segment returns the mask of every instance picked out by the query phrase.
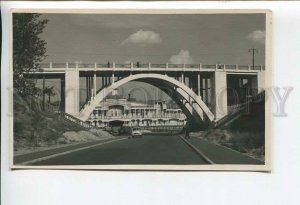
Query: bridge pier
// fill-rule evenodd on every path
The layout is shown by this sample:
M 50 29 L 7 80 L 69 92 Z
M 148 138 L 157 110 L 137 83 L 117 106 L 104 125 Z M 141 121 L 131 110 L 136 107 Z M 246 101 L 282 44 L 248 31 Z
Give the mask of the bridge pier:
M 65 104 L 67 105 L 65 108 L 65 112 L 72 115 L 76 115 L 79 111 L 79 71 L 75 69 L 69 69 L 65 71 Z
M 96 96 L 97 89 L 96 86 L 97 84 L 96 83 L 97 79 L 96 72 L 94 72 L 93 83 L 93 96 Z
M 45 75 L 43 75 L 43 80 L 42 87 L 43 85 L 42 90 L 43 92 L 42 95 L 43 93 L 42 98 L 42 110 L 45 111 Z
M 115 76 L 113 72 L 112 74 L 112 83 L 116 82 L 115 81 Z
M 211 83 L 212 95 L 212 109 L 213 113 L 215 116 L 215 120 L 218 120 L 222 118 L 228 114 L 227 99 L 227 76 L 226 72 L 219 71 L 215 71 L 212 77 Z
M 197 93 L 199 97 L 201 95 L 200 90 L 201 89 L 200 86 L 200 82 L 201 78 L 200 77 L 200 73 L 198 73 L 197 78 L 197 90 L 198 88 Z
M 61 102 L 60 107 L 60 111 L 65 112 L 65 100 L 66 102 L 65 97 L 65 76 L 64 76 L 62 77 L 61 78 L 61 82 L 60 80 L 61 86 L 61 97 L 60 95 L 61 100 L 60 100 Z
M 258 93 L 262 92 L 265 88 L 265 73 L 264 71 L 262 72 L 258 72 L 257 75 L 256 80 L 257 82 L 254 81 L 254 82 L 256 85 L 257 91 Z

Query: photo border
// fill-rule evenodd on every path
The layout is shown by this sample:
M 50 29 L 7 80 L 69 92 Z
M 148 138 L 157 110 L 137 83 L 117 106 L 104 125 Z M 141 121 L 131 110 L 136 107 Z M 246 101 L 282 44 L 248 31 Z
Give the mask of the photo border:
M 14 139 L 13 134 L 13 60 L 13 31 L 12 33 L 13 25 L 13 13 L 63 13 L 86 14 L 165 14 L 251 14 L 260 13 L 266 15 L 265 27 L 266 29 L 265 54 L 265 89 L 271 88 L 272 84 L 272 11 L 267 9 L 10 9 L 10 21 L 9 42 L 10 46 L 9 51 L 9 97 L 9 145 L 9 165 L 10 169 L 43 169 L 56 170 L 60 169 L 67 170 L 112 170 L 119 171 L 123 170 L 132 171 L 136 170 L 141 171 L 220 171 L 261 171 L 270 172 L 272 167 L 271 159 L 272 131 L 272 99 L 268 98 L 265 102 L 265 164 L 263 165 L 220 164 L 204 165 L 125 165 L 55 165 L 51 166 L 13 165 L 13 143 Z

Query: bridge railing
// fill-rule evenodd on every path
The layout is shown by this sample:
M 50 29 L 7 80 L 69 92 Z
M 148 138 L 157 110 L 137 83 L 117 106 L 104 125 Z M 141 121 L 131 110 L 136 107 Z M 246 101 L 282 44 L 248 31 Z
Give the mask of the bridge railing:
M 149 68 L 149 64 L 132 64 L 132 68 L 136 69 L 137 68 Z
M 48 63 L 43 63 L 39 65 L 42 67 L 40 68 L 47 68 L 45 69 L 50 68 L 50 64 Z
M 118 68 L 131 68 L 131 64 L 115 64 L 115 67 Z
M 78 68 L 95 68 L 95 64 L 78 64 Z
M 199 64 L 185 64 L 185 66 L 184 64 L 185 68 L 189 69 L 190 68 L 200 68 L 201 65 Z
M 171 68 L 177 68 L 181 69 L 184 68 L 184 64 L 168 64 L 168 67 Z
M 67 120 L 79 125 L 86 128 L 93 128 L 94 126 L 77 118 L 69 114 L 62 112 L 61 111 L 60 116 Z
M 238 70 L 249 70 L 249 66 L 240 65 L 239 67 L 238 65 Z
M 228 70 L 236 70 L 237 69 L 237 65 L 225 65 L 225 69 Z
M 202 65 L 202 69 L 216 69 L 216 65 Z
M 92 63 L 43 63 L 41 64 L 40 64 L 42 69 L 66 69 L 70 68 L 91 69 L 132 69 L 147 68 L 151 70 L 152 69 L 156 69 L 154 70 L 161 69 L 165 70 L 168 69 L 180 69 L 187 70 L 187 71 L 191 69 L 215 70 L 234 71 L 260 71 L 265 70 L 265 66 L 238 65 L 226 64 L 171 64 L 165 63 L 167 64 L 149 63 L 130 63 L 122 64 L 108 63 L 104 64 Z
M 167 64 L 151 64 L 151 67 L 156 68 L 167 68 Z
M 50 63 L 51 68 L 65 68 L 66 67 L 66 63 L 55 63 L 51 65 Z
M 91 117 L 90 115 L 89 120 L 93 121 L 93 120 L 110 119 L 123 119 L 138 120 L 143 121 L 141 120 L 154 119 L 160 118 L 175 119 L 186 119 L 186 117 L 182 115 L 148 115 L 131 115 L 113 116 L 99 115 L 95 114 L 91 114 Z
M 228 106 L 228 115 L 227 115 L 221 119 L 216 122 L 215 123 L 215 127 L 219 127 L 229 122 L 229 121 L 234 119 L 234 118 L 239 116 L 248 112 L 247 110 L 252 103 L 255 103 L 260 102 L 265 100 L 265 91 L 263 91 L 250 98 L 249 97 L 249 101 L 241 104 L 230 106 Z

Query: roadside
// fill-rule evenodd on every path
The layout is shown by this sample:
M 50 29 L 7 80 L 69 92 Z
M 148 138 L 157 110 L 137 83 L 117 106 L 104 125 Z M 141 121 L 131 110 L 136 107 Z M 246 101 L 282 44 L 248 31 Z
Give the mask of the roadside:
M 192 134 L 201 140 L 229 149 L 233 150 L 261 161 L 265 160 L 265 121 L 265 106 L 264 101 L 258 101 L 251 104 L 248 111 L 242 114 L 242 115 L 235 119 L 215 129 L 210 129 L 197 133 Z
M 24 98 L 14 94 L 14 137 L 13 142 L 14 152 L 14 156 L 18 156 L 49 150 L 63 148 L 71 146 L 83 144 L 89 142 L 93 143 L 96 142 L 115 139 L 115 137 L 108 132 L 98 129 L 93 128 L 91 129 L 82 126 L 64 118 L 52 111 L 42 111 L 42 108 L 40 104 L 30 98 Z
M 16 165 L 22 163 L 22 164 L 35 161 L 40 161 L 44 159 L 48 159 L 54 157 L 70 153 L 100 145 L 121 140 L 126 139 L 126 137 L 118 137 L 120 138 L 115 138 L 105 139 L 94 141 L 80 143 L 74 144 L 70 144 L 67 146 L 52 148 L 54 147 L 44 150 L 37 151 L 21 155 L 15 156 L 14 157 L 14 164 Z
M 261 138 L 262 133 L 237 132 L 229 130 L 215 129 L 217 130 L 212 130 L 195 133 L 191 133 L 190 136 L 201 141 L 209 146 L 209 144 L 213 144 L 228 150 L 231 150 L 238 153 L 252 158 L 262 162 L 264 161 L 264 146 L 259 142 Z
M 114 139 L 116 138 L 107 132 L 100 130 L 94 129 L 90 129 L 90 130 L 70 131 L 65 132 L 54 141 L 47 142 L 45 141 L 41 142 L 36 146 L 29 146 L 25 144 L 20 142 L 20 139 L 17 144 L 16 142 L 15 145 L 14 156 L 17 156 L 26 154 L 33 153 L 46 150 L 60 148 L 66 147 L 74 145 L 81 144 L 88 142 L 93 142 L 107 140 Z
M 208 141 L 198 136 L 195 133 L 191 135 L 191 137 L 187 141 L 193 145 L 193 146 L 199 150 L 201 150 L 202 154 L 209 158 L 212 161 L 216 164 L 263 164 L 264 162 L 247 155 L 248 154 L 241 153 L 237 151 L 221 145 L 219 144 Z

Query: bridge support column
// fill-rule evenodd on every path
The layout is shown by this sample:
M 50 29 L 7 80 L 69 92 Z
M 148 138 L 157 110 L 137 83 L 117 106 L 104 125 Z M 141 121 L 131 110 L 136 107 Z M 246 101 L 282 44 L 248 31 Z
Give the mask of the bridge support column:
M 211 104 L 211 99 L 209 99 L 209 83 L 207 82 L 209 82 L 209 78 L 205 78 L 205 83 L 204 81 L 205 85 L 205 95 L 206 103 L 208 106 L 210 102 Z M 210 84 L 210 86 L 211 88 L 212 86 Z M 211 84 L 211 80 L 210 82 Z
M 211 83 L 212 95 L 212 110 L 215 116 L 215 120 L 218 120 L 222 118 L 228 114 L 227 101 L 227 76 L 226 72 L 219 71 L 215 71 L 213 76 L 212 79 Z
M 93 77 L 92 76 L 88 77 L 90 78 L 90 89 L 89 90 L 90 94 L 90 98 L 94 97 L 93 96 Z
M 200 84 L 200 79 L 201 81 L 200 77 L 200 73 L 198 73 L 197 78 L 197 93 L 199 97 L 201 95 L 200 90 L 201 89 Z
M 113 72 L 112 74 L 112 84 L 114 84 L 115 80 L 115 76 Z
M 86 96 L 88 101 L 89 97 L 89 91 L 88 93 L 89 85 L 89 79 L 90 78 L 86 77 Z
M 257 79 L 256 77 L 257 83 L 257 87 L 258 93 L 262 92 L 265 88 L 265 71 L 262 71 L 257 73 Z
M 45 75 L 43 75 L 43 82 L 42 93 L 43 91 L 42 96 L 43 94 L 42 100 L 42 104 L 43 102 L 42 106 L 42 110 L 45 111 Z
M 181 83 L 184 83 L 184 77 L 185 79 L 183 72 L 181 75 Z
M 65 77 L 63 77 L 65 76 L 61 77 L 61 82 L 60 80 L 61 84 L 61 91 L 60 102 L 61 100 L 60 107 L 60 111 L 65 112 Z
M 93 79 L 94 77 L 93 82 L 93 92 L 94 90 L 93 96 L 96 96 L 96 82 L 97 78 L 96 73 L 95 71 L 94 75 Z
M 65 71 L 65 104 L 67 105 L 65 108 L 65 112 L 72 115 L 76 115 L 79 111 L 79 71 L 77 70 L 71 69 L 73 70 L 69 69 Z

